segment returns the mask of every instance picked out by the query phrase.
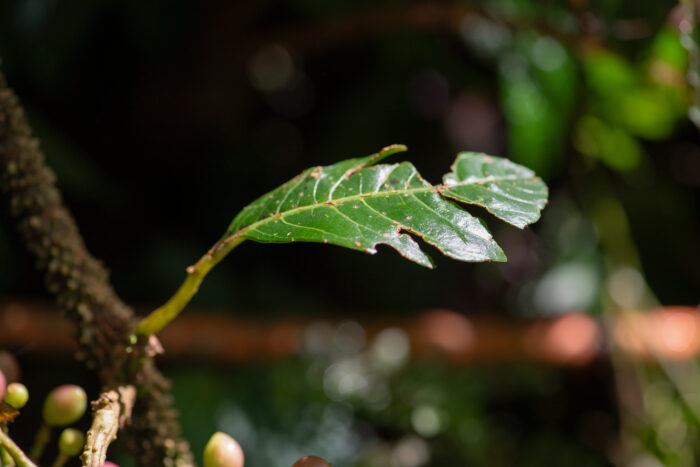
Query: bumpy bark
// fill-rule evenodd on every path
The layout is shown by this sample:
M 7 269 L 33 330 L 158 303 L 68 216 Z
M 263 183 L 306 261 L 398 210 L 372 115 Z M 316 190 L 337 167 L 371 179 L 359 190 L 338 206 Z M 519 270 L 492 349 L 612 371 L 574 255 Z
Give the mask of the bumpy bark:
M 15 94 L 7 86 L 4 76 L 0 73 L 0 188 L 9 201 L 9 211 L 16 223 L 20 235 L 26 247 L 36 259 L 36 266 L 43 273 L 46 285 L 68 317 L 77 324 L 79 347 L 77 358 L 96 373 L 106 388 L 114 388 L 126 384 L 133 384 L 139 387 L 139 396 L 135 406 L 131 424 L 122 437 L 127 445 L 138 457 L 140 464 L 146 466 L 184 466 L 193 464 L 187 443 L 180 438 L 180 429 L 172 398 L 168 393 L 169 382 L 156 368 L 151 358 L 135 352 L 127 352 L 136 321 L 133 311 L 119 299 L 110 284 L 107 271 L 100 262 L 90 255 L 71 215 L 64 205 L 55 183 L 55 175 L 45 164 L 37 139 L 33 137 L 22 108 Z

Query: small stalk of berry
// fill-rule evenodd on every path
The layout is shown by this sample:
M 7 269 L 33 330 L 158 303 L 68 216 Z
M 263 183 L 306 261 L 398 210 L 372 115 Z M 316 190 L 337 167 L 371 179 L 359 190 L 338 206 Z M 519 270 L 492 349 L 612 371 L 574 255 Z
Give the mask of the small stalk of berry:
M 5 449 L 4 447 L 0 447 L 0 465 L 8 467 L 14 467 L 15 465 L 13 458 L 10 455 Z
M 3 430 L 0 430 L 0 446 L 10 455 L 14 462 L 14 464 L 8 464 L 11 465 L 15 465 L 18 467 L 37 467 L 26 455 Z

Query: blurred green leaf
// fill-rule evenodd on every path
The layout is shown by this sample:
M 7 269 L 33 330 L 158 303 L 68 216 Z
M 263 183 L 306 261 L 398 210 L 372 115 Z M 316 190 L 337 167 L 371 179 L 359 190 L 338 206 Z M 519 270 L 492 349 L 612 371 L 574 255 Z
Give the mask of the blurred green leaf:
M 651 55 L 652 59 L 660 59 L 680 70 L 686 70 L 688 63 L 688 51 L 682 46 L 678 32 L 672 29 L 668 26 L 663 26 L 655 36 L 651 46 Z
M 609 51 L 602 49 L 598 49 L 588 54 L 583 57 L 583 67 L 585 78 L 589 87 L 595 92 L 602 96 L 616 96 L 634 86 L 638 83 L 638 78 L 634 68 L 619 56 Z
M 659 140 L 667 138 L 673 131 L 676 118 L 672 105 L 669 101 L 665 92 L 661 89 L 649 87 L 639 87 L 630 89 L 625 93 L 620 95 L 618 99 L 607 102 L 607 113 L 610 117 L 610 120 L 619 122 L 630 134 L 650 140 Z
M 643 150 L 640 144 L 624 130 L 614 127 L 595 117 L 588 115 L 580 119 L 577 125 L 574 137 L 574 143 L 577 149 L 582 153 L 600 160 L 612 169 L 622 172 L 630 171 L 638 166 L 642 158 Z
M 509 152 L 514 160 L 531 168 L 545 178 L 555 171 L 561 159 L 566 141 L 566 134 L 572 112 L 576 91 L 576 74 L 575 67 L 566 49 L 555 39 L 545 36 L 521 35 L 516 40 L 516 51 L 503 57 L 500 68 L 501 99 L 508 126 Z

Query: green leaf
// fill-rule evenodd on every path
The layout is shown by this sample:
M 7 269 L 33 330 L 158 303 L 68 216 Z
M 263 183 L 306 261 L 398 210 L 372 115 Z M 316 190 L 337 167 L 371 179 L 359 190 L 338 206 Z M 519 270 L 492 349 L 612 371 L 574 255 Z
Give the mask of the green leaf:
M 498 217 L 521 228 L 539 218 L 539 213 L 546 203 L 547 187 L 530 170 L 504 159 L 473 153 L 460 153 L 450 173 L 445 176 L 445 184 L 435 186 L 425 181 L 410 162 L 374 165 L 389 155 L 406 150 L 404 146 L 392 145 L 371 156 L 343 161 L 329 166 L 310 168 L 278 188 L 264 195 L 241 211 L 232 222 L 221 242 L 234 238 L 243 238 L 265 243 L 285 243 L 299 241 L 329 243 L 374 254 L 378 244 L 389 245 L 406 258 L 427 267 L 432 267 L 433 263 L 409 233 L 421 238 L 449 257 L 464 261 L 505 261 L 505 255 L 480 220 L 459 207 L 451 199 L 484 207 Z
M 449 173 L 444 176 L 444 187 L 441 191 L 443 195 L 462 202 L 481 206 L 497 217 L 520 228 L 537 221 L 547 201 L 548 191 L 546 185 L 532 171 L 509 160 L 472 152 L 464 152 L 459 154 Z
M 482 206 L 503 220 L 521 228 L 537 219 L 546 202 L 548 188 L 530 170 L 504 159 L 475 153 L 460 153 L 443 185 L 434 186 L 423 179 L 411 163 L 376 164 L 390 155 L 407 149 L 401 145 L 393 145 L 367 157 L 347 160 L 326 167 L 320 166 L 311 168 L 247 206 L 235 217 L 224 236 L 195 264 L 187 268 L 187 277 L 173 296 L 139 323 L 136 333 L 149 336 L 158 332 L 178 315 L 197 291 L 207 273 L 246 238 L 265 243 L 284 243 L 300 241 L 329 243 L 374 254 L 378 244 L 388 244 L 409 260 L 430 268 L 434 265 L 411 235 L 419 237 L 450 257 L 465 261 L 506 261 L 504 253 L 491 236 L 482 220 L 461 209 L 454 201 Z

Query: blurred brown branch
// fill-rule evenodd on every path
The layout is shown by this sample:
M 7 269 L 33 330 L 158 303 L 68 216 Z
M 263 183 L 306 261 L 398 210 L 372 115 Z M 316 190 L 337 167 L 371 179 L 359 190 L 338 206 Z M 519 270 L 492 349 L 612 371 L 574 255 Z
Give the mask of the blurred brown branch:
M 456 31 L 469 18 L 481 18 L 500 23 L 511 29 L 520 29 L 535 30 L 570 44 L 575 42 L 575 35 L 547 22 L 536 19 L 525 21 L 516 21 L 497 15 L 487 9 L 468 5 L 431 2 L 419 2 L 415 3 L 367 8 L 343 15 L 335 19 L 322 22 L 284 27 L 273 31 L 265 32 L 253 39 L 250 43 L 255 47 L 271 43 L 281 43 L 292 48 L 295 52 L 305 55 L 313 55 L 365 40 L 379 34 L 400 29 Z
M 510 321 L 481 315 L 470 317 L 448 310 L 429 310 L 408 319 L 373 313 L 371 319 L 354 319 L 364 328 L 369 340 L 390 326 L 400 328 L 407 333 L 414 358 L 439 357 L 457 364 L 480 362 L 531 361 L 564 366 L 585 364 L 605 354 L 604 333 L 598 322 L 584 314 L 572 313 L 556 318 Z M 166 359 L 233 363 L 272 360 L 294 356 L 303 351 L 306 329 L 320 320 L 287 318 L 274 321 L 233 318 L 223 314 L 191 309 L 164 330 L 161 337 Z M 645 358 L 655 355 L 672 360 L 689 360 L 700 352 L 700 315 L 694 307 L 665 307 L 648 313 L 629 312 L 621 313 L 621 318 L 609 325 L 609 332 L 621 348 L 634 356 Z M 57 316 L 49 302 L 12 299 L 0 302 L 0 347 L 19 348 L 30 343 L 32 355 L 45 357 L 68 356 L 75 350 L 75 343 L 70 339 L 72 326 Z M 337 319 L 336 324 L 345 320 Z

